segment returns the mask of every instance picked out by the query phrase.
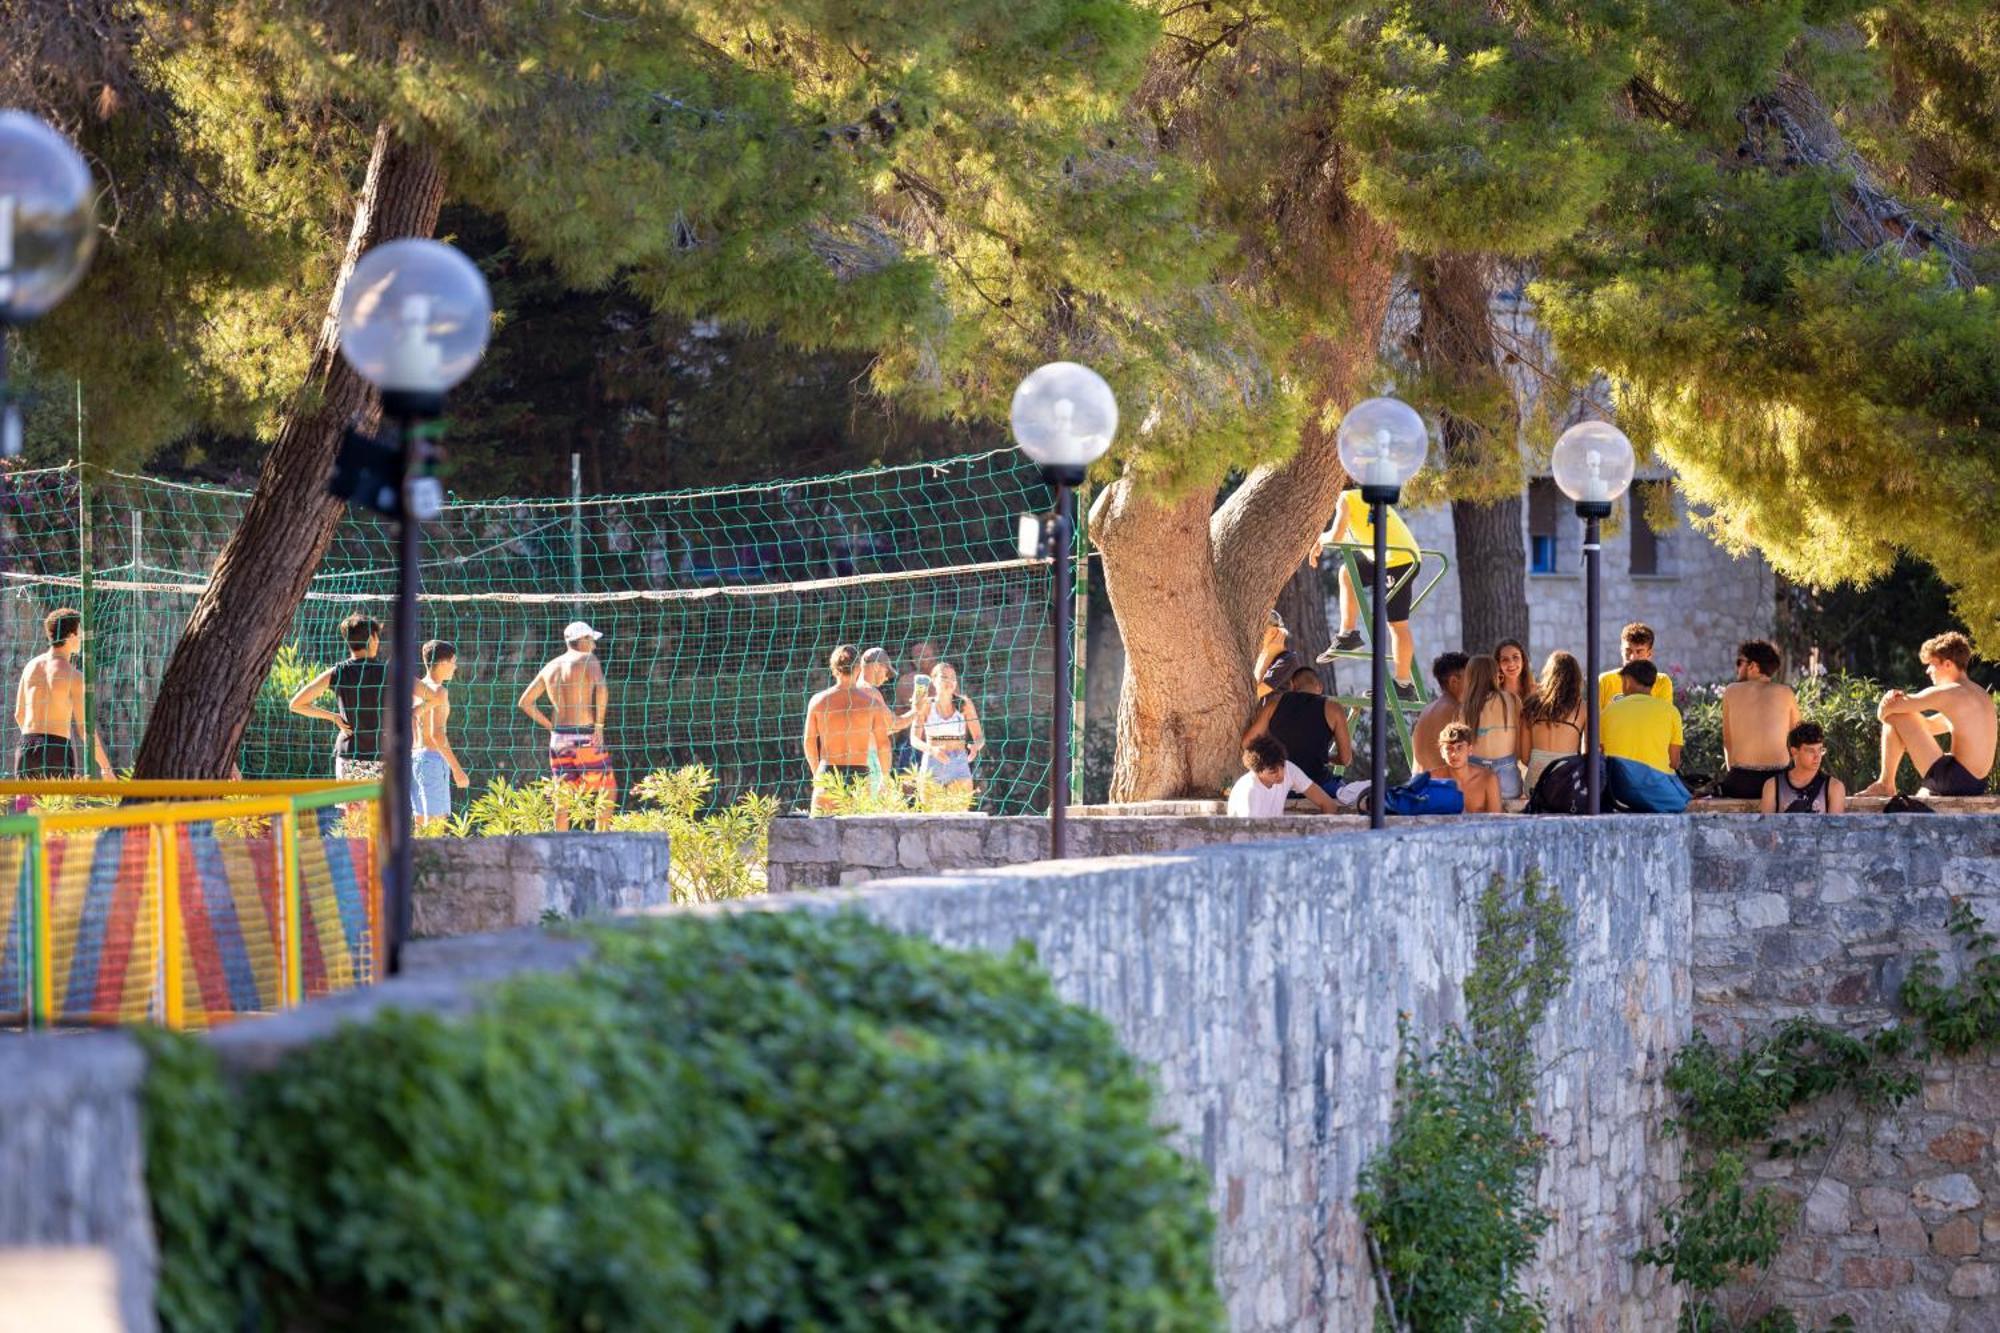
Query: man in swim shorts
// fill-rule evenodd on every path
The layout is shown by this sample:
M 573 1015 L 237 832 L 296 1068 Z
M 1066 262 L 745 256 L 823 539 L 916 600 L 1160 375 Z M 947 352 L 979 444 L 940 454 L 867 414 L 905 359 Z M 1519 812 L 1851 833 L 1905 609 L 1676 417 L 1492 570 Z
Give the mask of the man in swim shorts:
M 18 685 L 15 718 L 20 737 L 15 757 L 15 775 L 22 778 L 71 778 L 84 776 L 73 741 L 83 732 L 85 680 L 72 659 L 81 644 L 81 614 L 73 608 L 63 607 L 48 613 L 43 624 L 50 647 L 26 663 Z M 111 764 L 100 739 L 91 738 L 102 775 L 112 776 Z
M 1736 680 L 1721 692 L 1722 742 L 1727 768 L 1715 787 L 1715 795 L 1738 799 L 1760 799 L 1771 779 L 1792 765 L 1788 736 L 1801 720 L 1794 690 L 1777 680 L 1781 659 L 1776 646 L 1758 639 L 1740 644 L 1736 658 Z
M 1881 761 L 1878 779 L 1859 795 L 1888 796 L 1895 795 L 1897 773 L 1905 754 L 1924 781 L 1918 795 L 1937 797 L 1975 796 L 1984 794 L 1995 756 L 1996 712 L 1993 697 L 1965 675 L 1972 655 L 1969 640 L 1961 633 L 1949 631 L 1924 642 L 1919 654 L 1933 685 L 1912 695 L 1896 689 L 1888 692 L 1878 707 Z M 1952 749 L 1945 753 L 1936 738 L 1949 735 Z
M 566 625 L 563 635 L 568 650 L 545 665 L 516 702 L 523 712 L 550 733 L 549 751 L 551 774 L 561 783 L 587 799 L 595 808 L 595 827 L 601 831 L 607 828 L 616 805 L 617 779 L 603 735 L 608 704 L 608 685 L 595 649 L 602 635 L 582 620 Z M 557 800 L 555 815 L 557 831 L 567 831 L 571 819 L 567 800 Z M 545 715 L 535 702 L 543 693 L 548 696 L 555 716 Z
M 814 784 L 812 814 L 830 813 L 833 807 L 829 776 L 877 781 L 871 774 L 871 755 L 878 767 L 873 772 L 883 775 L 890 773 L 890 712 L 876 688 L 860 683 L 861 653 L 853 644 L 842 644 L 831 653 L 828 666 L 835 684 L 813 696 L 807 708 L 802 745 Z

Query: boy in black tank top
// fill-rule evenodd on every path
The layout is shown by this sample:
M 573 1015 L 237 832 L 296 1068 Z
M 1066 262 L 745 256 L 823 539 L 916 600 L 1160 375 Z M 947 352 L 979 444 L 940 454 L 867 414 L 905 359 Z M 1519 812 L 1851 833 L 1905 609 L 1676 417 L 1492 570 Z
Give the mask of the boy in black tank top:
M 1843 783 L 1823 768 L 1825 741 L 1823 729 L 1816 723 L 1802 722 L 1791 729 L 1786 739 L 1791 764 L 1766 780 L 1760 802 L 1760 813 L 1845 813 L 1847 794 Z
M 1343 769 L 1351 762 L 1353 751 L 1344 708 L 1325 697 L 1317 671 L 1302 665 L 1291 675 L 1288 688 L 1267 696 L 1258 708 L 1244 734 L 1244 744 L 1259 735 L 1269 735 L 1283 745 L 1290 761 L 1330 795 L 1339 783 L 1334 767 Z
M 339 626 L 351 654 L 346 661 L 317 675 L 290 698 L 291 712 L 332 723 L 338 730 L 334 752 L 334 775 L 337 780 L 358 781 L 382 776 L 382 721 L 388 690 L 388 669 L 379 661 L 380 625 L 373 618 L 357 613 L 346 618 Z M 336 713 L 317 706 L 317 699 L 330 689 L 335 694 L 340 711 Z

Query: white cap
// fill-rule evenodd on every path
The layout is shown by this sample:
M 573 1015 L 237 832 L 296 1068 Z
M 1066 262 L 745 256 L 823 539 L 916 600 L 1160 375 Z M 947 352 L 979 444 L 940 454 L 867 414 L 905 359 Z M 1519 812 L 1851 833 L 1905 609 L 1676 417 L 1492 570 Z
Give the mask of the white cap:
M 598 640 L 604 637 L 601 633 L 592 628 L 587 622 L 579 620 L 568 624 L 563 631 L 563 639 L 565 643 L 572 643 L 583 638 Z

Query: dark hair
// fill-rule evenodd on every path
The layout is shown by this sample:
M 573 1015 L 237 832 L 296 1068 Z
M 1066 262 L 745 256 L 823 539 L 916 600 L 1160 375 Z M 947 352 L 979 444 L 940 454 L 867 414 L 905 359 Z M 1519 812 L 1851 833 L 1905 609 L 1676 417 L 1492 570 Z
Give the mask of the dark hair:
M 1447 744 L 1460 742 L 1470 744 L 1476 737 L 1476 729 L 1462 721 L 1453 721 L 1441 729 L 1439 736 L 1439 744 L 1441 748 Z
M 381 627 L 379 621 L 359 612 L 348 615 L 340 624 L 339 628 L 350 650 L 357 652 L 365 650 L 370 639 L 379 636 Z
M 1308 665 L 1301 665 L 1292 671 L 1287 681 L 1288 688 L 1296 689 L 1301 678 L 1309 678 L 1314 686 L 1322 688 L 1324 684 L 1315 668 Z
M 1956 631 L 1951 631 L 1936 636 L 1924 642 L 1920 651 L 1920 657 L 1925 662 L 1943 661 L 1953 663 L 1962 671 L 1968 668 L 1972 656 L 1970 642 L 1964 634 Z
M 457 653 L 454 645 L 448 641 L 433 639 L 424 643 L 421 648 L 421 659 L 426 672 L 433 670 L 439 662 L 455 660 Z
M 1452 651 L 1438 655 L 1433 661 L 1431 668 L 1434 679 L 1442 687 L 1449 676 L 1461 673 L 1466 669 L 1470 659 L 1462 652 Z
M 1651 690 L 1657 681 L 1659 672 L 1655 664 L 1649 660 L 1639 659 L 1623 664 L 1619 675 L 1639 686 L 1642 690 Z
M 1525 695 L 1533 689 L 1534 678 L 1524 644 L 1520 640 L 1512 638 L 1504 638 L 1495 645 L 1492 654 L 1497 664 L 1504 650 L 1511 647 L 1520 653 L 1522 666 L 1519 681 L 1519 692 Z
M 1249 770 L 1255 772 L 1265 772 L 1280 769 L 1287 763 L 1288 755 L 1283 744 L 1267 733 L 1252 738 L 1243 745 L 1243 755 Z
M 1767 678 L 1776 678 L 1781 666 L 1781 655 L 1774 645 L 1764 640 L 1753 640 L 1740 643 L 1737 652 L 1738 657 L 1758 667 Z
M 1566 651 L 1557 650 L 1551 653 L 1546 661 L 1538 683 L 1525 700 L 1522 709 L 1522 720 L 1524 724 L 1565 722 L 1573 721 L 1584 702 L 1584 680 L 1581 668 L 1575 657 Z
M 1806 745 L 1825 744 L 1825 734 L 1821 725 L 1811 721 L 1803 721 L 1789 730 L 1787 737 L 1787 748 L 1798 748 Z
M 1642 622 L 1632 622 L 1623 627 L 1621 634 L 1621 644 L 1625 646 L 1642 647 L 1652 647 L 1655 642 L 1655 634 L 1651 627 Z
M 81 613 L 73 608 L 61 607 L 49 612 L 44 621 L 45 632 L 51 646 L 58 645 L 79 632 L 81 627 Z

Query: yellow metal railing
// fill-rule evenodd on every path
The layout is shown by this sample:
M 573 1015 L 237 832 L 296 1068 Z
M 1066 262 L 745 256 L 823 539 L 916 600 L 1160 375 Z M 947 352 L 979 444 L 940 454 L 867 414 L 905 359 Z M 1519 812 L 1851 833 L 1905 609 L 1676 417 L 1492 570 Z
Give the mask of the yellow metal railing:
M 379 783 L 0 782 L 0 795 L 20 803 L 51 798 L 122 799 L 123 804 L 35 810 L 0 818 L 0 1019 L 39 1026 L 152 1020 L 174 1027 L 200 1027 L 245 1014 L 293 1006 L 316 994 L 367 983 L 381 971 L 380 876 L 376 830 Z M 341 806 L 360 816 L 341 823 Z

